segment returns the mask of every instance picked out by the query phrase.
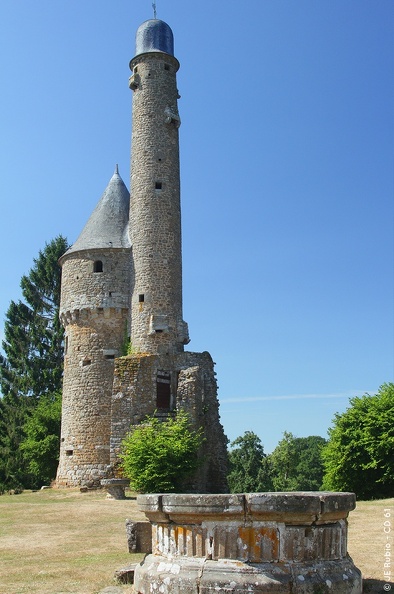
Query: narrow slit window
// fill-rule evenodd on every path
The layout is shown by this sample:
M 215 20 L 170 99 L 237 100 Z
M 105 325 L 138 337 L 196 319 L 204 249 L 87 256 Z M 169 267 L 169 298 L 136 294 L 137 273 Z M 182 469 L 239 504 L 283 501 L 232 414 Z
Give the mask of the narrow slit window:
M 102 273 L 103 271 L 103 262 L 100 260 L 98 260 L 94 262 L 93 268 L 93 272 L 96 273 Z
M 144 301 L 144 294 L 139 294 L 139 303 L 143 303 Z
M 170 65 L 166 63 L 164 65 L 164 70 L 169 71 L 170 69 Z

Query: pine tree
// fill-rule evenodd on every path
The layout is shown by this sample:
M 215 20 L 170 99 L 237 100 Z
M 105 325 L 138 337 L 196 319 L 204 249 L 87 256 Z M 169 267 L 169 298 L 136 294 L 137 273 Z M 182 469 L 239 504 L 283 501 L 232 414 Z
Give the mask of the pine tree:
M 63 351 L 63 331 L 59 319 L 61 272 L 58 259 L 68 248 L 67 240 L 60 235 L 45 246 L 36 259 L 30 272 L 22 277 L 21 284 L 23 300 L 17 302 L 11 301 L 6 317 L 2 347 L 5 355 L 0 355 L 0 388 L 3 396 L 0 401 L 0 487 L 11 488 L 29 485 L 29 473 L 20 448 L 21 443 L 25 437 L 25 424 L 43 396 L 61 392 Z

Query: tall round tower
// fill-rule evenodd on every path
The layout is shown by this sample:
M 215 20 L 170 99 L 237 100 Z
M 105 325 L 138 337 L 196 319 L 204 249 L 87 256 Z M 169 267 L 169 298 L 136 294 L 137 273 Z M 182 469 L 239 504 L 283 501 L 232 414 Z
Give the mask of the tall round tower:
M 183 351 L 183 345 L 189 343 L 187 326 L 182 317 L 182 280 L 179 148 L 178 130 L 180 123 L 177 104 L 178 94 L 176 78 L 179 63 L 174 56 L 173 35 L 169 26 L 161 20 L 154 19 L 144 22 L 136 32 L 136 54 L 130 63 L 131 75 L 129 85 L 133 92 L 130 224 L 134 273 L 134 283 L 132 293 L 132 322 L 131 341 L 133 346 L 140 351 L 153 354 L 175 353 Z
M 126 340 L 131 284 L 130 247 L 128 234 L 129 192 L 116 169 L 104 193 L 78 239 L 68 251 L 61 257 L 62 277 L 60 316 L 65 329 L 65 346 L 60 457 L 57 478 L 58 486 L 98 485 L 101 478 L 107 476 L 110 459 L 111 405 L 114 359 L 122 354 L 122 345 Z

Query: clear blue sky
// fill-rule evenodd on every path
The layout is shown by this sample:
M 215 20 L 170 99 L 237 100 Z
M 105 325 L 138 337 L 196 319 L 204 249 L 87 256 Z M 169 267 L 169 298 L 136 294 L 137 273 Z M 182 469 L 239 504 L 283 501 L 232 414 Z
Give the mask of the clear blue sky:
M 179 60 L 181 171 L 183 228 L 184 314 L 191 334 L 190 350 L 210 352 L 216 362 L 222 422 L 231 441 L 248 429 L 257 433 L 269 453 L 287 430 L 298 436 L 325 435 L 335 412 L 344 412 L 351 396 L 376 391 L 383 382 L 393 381 L 393 219 L 394 3 L 390 0 L 252 0 L 248 2 L 157 0 L 157 15 L 173 28 L 176 55 Z M 1 0 L 0 69 L 3 87 L 0 95 L 1 247 L 0 334 L 10 300 L 20 298 L 19 282 L 47 241 L 62 233 L 73 243 L 79 234 L 118 164 L 125 183 L 129 185 L 131 110 L 128 61 L 133 57 L 135 29 L 153 14 L 150 1 L 54 0 Z

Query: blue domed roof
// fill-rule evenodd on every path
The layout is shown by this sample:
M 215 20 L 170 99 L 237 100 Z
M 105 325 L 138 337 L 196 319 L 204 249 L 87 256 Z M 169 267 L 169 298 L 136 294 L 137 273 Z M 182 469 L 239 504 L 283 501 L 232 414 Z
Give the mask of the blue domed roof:
M 161 20 L 157 19 L 150 19 L 141 24 L 136 33 L 136 56 L 148 52 L 163 52 L 168 54 L 174 56 L 174 40 L 172 31 L 168 24 Z

